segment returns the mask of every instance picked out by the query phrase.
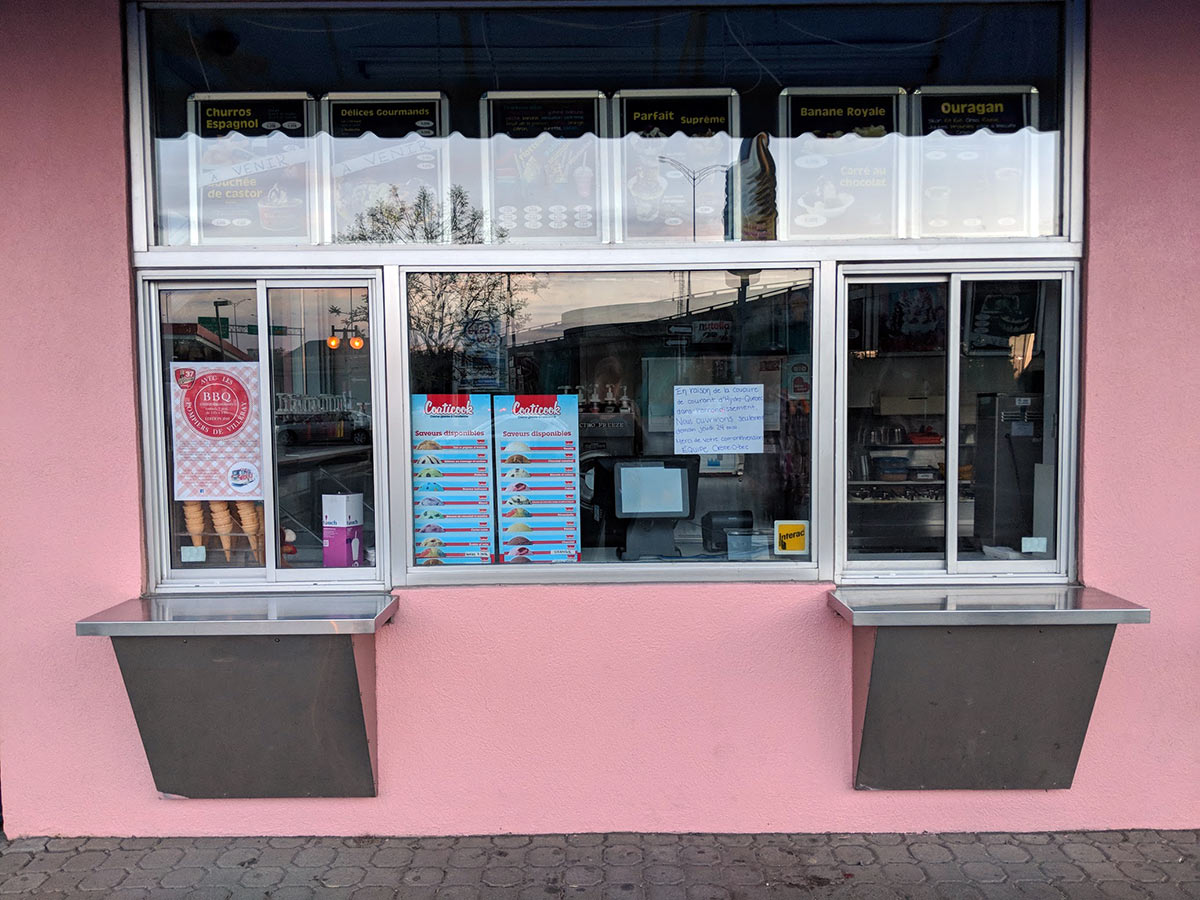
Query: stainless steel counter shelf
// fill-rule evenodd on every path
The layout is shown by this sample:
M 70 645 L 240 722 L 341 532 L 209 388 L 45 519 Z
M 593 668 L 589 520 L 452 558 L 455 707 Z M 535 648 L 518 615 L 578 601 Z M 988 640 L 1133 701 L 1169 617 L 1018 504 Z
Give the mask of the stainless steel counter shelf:
M 1095 588 L 1079 586 L 982 586 L 978 587 L 884 587 L 840 588 L 829 592 L 827 603 L 832 610 L 855 626 L 1030 625 L 1068 625 L 1146 623 L 1150 621 L 1150 610 Z
M 390 594 L 382 592 L 340 593 L 284 593 L 174 594 L 141 597 L 125 601 L 75 623 L 78 636 L 107 636 L 111 637 L 224 635 L 230 636 L 275 635 L 373 634 L 395 614 L 398 600 Z
M 851 625 L 854 786 L 861 790 L 1010 789 L 1063 789 L 1071 786 L 1117 624 L 1150 622 L 1150 610 L 1095 588 L 1079 586 L 989 586 L 841 588 L 828 592 L 827 605 Z
M 398 599 L 381 591 L 323 593 L 305 592 L 174 594 L 134 598 L 76 623 L 77 635 L 110 637 L 156 787 L 166 796 L 195 798 L 366 797 L 377 795 L 375 633 L 396 614 Z

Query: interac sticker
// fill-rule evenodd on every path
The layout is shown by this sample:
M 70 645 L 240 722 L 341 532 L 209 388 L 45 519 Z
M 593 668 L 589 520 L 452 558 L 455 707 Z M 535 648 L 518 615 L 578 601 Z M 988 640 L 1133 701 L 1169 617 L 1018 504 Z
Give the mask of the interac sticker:
M 808 555 L 808 521 L 790 520 L 775 520 L 774 525 L 774 551 L 776 555 Z

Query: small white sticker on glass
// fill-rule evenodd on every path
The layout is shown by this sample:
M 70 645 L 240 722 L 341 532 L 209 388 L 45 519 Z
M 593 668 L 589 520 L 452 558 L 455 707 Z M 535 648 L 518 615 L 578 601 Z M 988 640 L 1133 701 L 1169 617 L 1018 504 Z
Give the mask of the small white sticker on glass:
M 1043 553 L 1047 552 L 1048 544 L 1048 539 L 1045 537 L 1022 537 L 1021 542 L 1021 553 Z
M 206 556 L 206 548 L 203 546 L 180 546 L 180 552 L 181 562 L 186 563 L 201 563 L 205 562 Z

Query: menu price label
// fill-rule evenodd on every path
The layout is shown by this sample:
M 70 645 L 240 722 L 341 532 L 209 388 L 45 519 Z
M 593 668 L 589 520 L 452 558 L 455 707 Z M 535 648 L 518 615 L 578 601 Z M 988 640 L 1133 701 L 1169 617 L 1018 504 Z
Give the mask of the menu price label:
M 500 516 L 500 561 L 507 564 L 547 562 L 576 562 L 580 561 L 579 478 L 579 416 L 577 395 L 503 395 L 494 398 L 497 481 Z
M 599 137 L 602 133 L 598 97 L 484 97 L 489 122 L 488 141 L 491 220 L 495 234 L 522 240 L 540 239 L 563 240 L 598 239 L 601 235 L 599 200 L 600 191 Z
M 787 213 L 789 234 L 891 235 L 898 231 L 897 179 L 900 173 L 900 140 L 901 98 L 900 91 L 876 94 L 787 93 L 787 133 L 790 149 L 787 177 Z
M 259 367 L 257 362 L 198 363 L 174 363 L 170 365 L 173 483 L 175 500 L 262 500 L 261 461 L 261 424 L 259 400 Z
M 718 95 L 618 95 L 621 160 L 620 182 L 623 238 L 659 238 L 724 240 L 726 228 L 726 172 L 731 162 L 736 96 L 725 91 Z
M 256 240 L 308 242 L 310 235 L 309 186 L 313 162 L 307 100 L 303 97 L 257 98 L 192 98 L 193 129 L 200 142 L 195 161 L 194 197 L 195 237 L 201 243 L 249 242 Z
M 423 189 L 437 203 L 443 203 L 444 148 L 438 143 L 445 134 L 440 97 L 425 99 L 325 99 L 325 120 L 331 141 L 331 180 L 334 238 L 353 223 L 356 217 L 380 202 L 401 202 L 412 205 Z
M 491 434 L 492 403 L 489 394 L 414 394 L 411 407 L 412 435 L 414 561 L 420 566 L 490 563 L 494 557 L 493 450 Z

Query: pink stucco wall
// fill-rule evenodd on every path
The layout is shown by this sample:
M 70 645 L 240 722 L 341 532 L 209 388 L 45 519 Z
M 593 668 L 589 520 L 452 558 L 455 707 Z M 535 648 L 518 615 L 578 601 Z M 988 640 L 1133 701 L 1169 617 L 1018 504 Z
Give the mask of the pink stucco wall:
M 1194 219 L 1200 196 L 1194 162 L 1197 25 L 1169 2 L 1141 4 L 1135 18 L 1118 0 L 1097 0 L 1092 31 L 1091 171 L 1082 547 L 1085 580 L 1153 606 L 1154 624 L 1119 629 L 1073 790 L 1063 792 L 855 793 L 850 787 L 850 632 L 824 608 L 822 587 L 616 586 L 417 590 L 404 593 L 397 622 L 378 639 L 381 796 L 353 801 L 177 801 L 157 798 L 109 642 L 73 637 L 74 620 L 138 592 L 142 569 L 119 28 L 115 5 L 51 3 L 9 0 L 0 32 L 0 166 L 7 188 L 0 229 L 5 266 L 1 457 L 9 474 L 0 529 L 0 785 L 8 834 L 430 833 L 581 830 L 983 830 L 1196 825 L 1200 801 L 1200 637 L 1197 494 L 1200 354 L 1189 352 L 1200 273 Z

